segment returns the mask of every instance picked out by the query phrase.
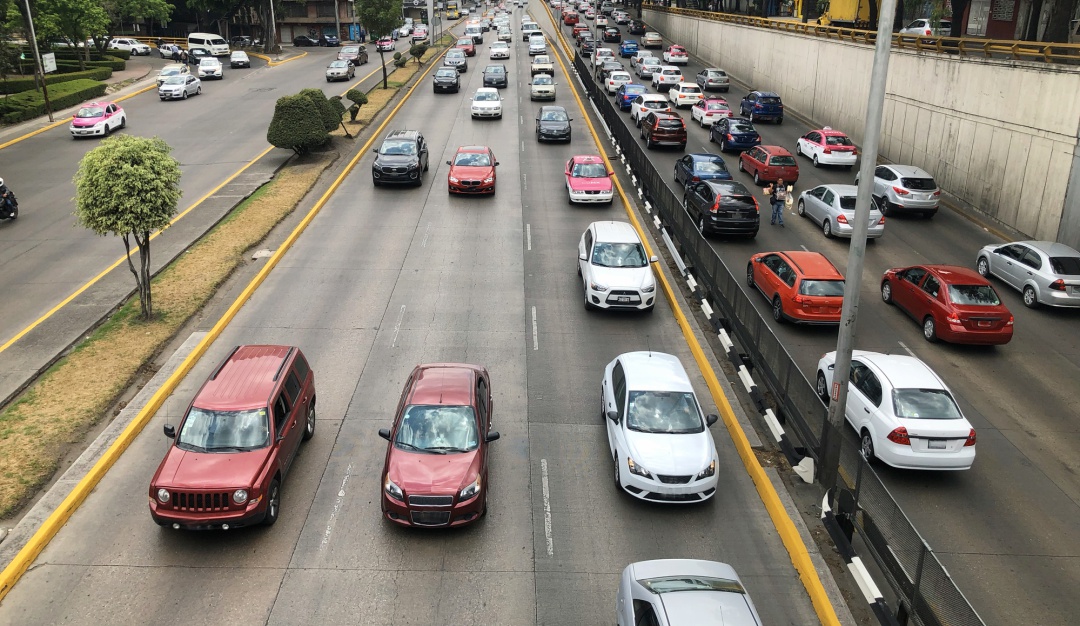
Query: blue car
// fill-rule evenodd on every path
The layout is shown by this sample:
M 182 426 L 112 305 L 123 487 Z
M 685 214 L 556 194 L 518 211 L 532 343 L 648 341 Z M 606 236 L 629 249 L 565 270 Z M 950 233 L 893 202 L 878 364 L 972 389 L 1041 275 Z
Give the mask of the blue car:
M 620 110 L 626 111 L 630 109 L 632 101 L 639 95 L 648 93 L 646 86 L 634 83 L 627 83 L 618 88 L 615 95 L 615 101 Z
M 627 58 L 632 56 L 639 51 L 639 46 L 637 40 L 626 40 L 621 43 L 619 47 L 619 55 L 623 58 Z
M 720 152 L 748 150 L 761 144 L 761 138 L 751 121 L 744 118 L 721 118 L 710 128 L 710 141 L 720 144 Z
M 753 122 L 764 120 L 782 124 L 784 115 L 784 108 L 780 96 L 774 92 L 762 91 L 752 91 L 743 98 L 740 104 L 740 114 L 747 117 Z
M 677 160 L 674 167 L 674 180 L 685 187 L 691 183 L 710 180 L 733 180 L 724 161 L 719 155 L 708 153 L 686 154 Z

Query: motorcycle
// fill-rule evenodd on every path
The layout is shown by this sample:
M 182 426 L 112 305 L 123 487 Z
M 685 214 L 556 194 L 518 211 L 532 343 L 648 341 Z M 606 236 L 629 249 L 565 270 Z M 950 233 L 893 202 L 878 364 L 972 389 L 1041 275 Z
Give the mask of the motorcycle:
M 14 220 L 18 217 L 19 209 L 17 199 L 13 193 L 9 190 L 2 200 L 0 200 L 0 220 Z

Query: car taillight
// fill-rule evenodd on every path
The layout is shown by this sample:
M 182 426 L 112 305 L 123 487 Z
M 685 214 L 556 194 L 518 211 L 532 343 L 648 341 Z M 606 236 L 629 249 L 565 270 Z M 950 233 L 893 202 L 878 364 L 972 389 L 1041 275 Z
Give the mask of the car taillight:
M 717 199 L 714 203 L 708 210 L 712 213 L 718 213 L 719 199 Z
M 929 36 L 932 35 L 932 31 L 930 29 L 926 29 L 925 31 L 925 35 Z
M 793 301 L 797 304 L 801 304 L 809 302 L 809 299 L 800 294 L 796 294 L 793 298 Z
M 1014 317 L 1012 316 L 1011 315 L 1005 325 L 1008 326 L 1013 326 L 1014 324 Z
M 852 150 L 853 155 L 858 155 L 858 151 L 856 147 L 855 149 Z
M 691 178 L 691 182 L 700 182 L 700 180 L 701 180 L 699 176 L 694 176 Z
M 726 135 L 726 139 L 729 141 L 734 141 L 734 140 L 733 136 L 729 133 L 727 134 Z
M 830 154 L 832 153 L 832 149 L 830 147 L 826 147 L 824 150 L 824 154 Z
M 971 428 L 967 437 L 964 444 L 964 447 L 972 446 L 976 445 L 976 432 L 974 428 Z
M 910 446 L 911 443 L 906 427 L 898 427 L 888 434 L 887 439 L 892 442 L 901 445 L 906 445 Z
M 910 195 L 910 192 L 903 188 L 894 186 L 892 188 L 895 193 L 900 196 L 905 196 Z
M 941 195 L 941 191 L 939 189 L 932 194 L 934 197 L 938 197 Z
M 946 321 L 950 324 L 958 325 L 962 322 L 956 314 L 946 315 Z
M 1064 282 L 1061 278 L 1051 283 L 1048 287 L 1052 290 L 1063 291 L 1067 290 Z
M 753 198 L 754 202 L 754 204 L 755 212 L 760 213 L 760 208 L 756 198 Z
M 882 216 L 879 221 L 878 223 L 882 225 L 884 225 L 886 220 L 884 216 Z

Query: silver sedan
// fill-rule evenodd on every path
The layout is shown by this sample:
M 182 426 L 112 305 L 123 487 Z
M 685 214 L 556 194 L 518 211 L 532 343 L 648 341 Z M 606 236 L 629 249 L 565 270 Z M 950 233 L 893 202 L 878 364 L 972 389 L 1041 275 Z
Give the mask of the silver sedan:
M 632 563 L 623 570 L 616 598 L 617 626 L 632 626 L 640 624 L 663 626 L 698 626 L 704 623 L 722 623 L 728 626 L 760 626 L 761 620 L 751 599 L 734 569 L 725 563 L 693 559 L 662 559 Z
M 988 278 L 993 275 L 1023 293 L 1024 305 L 1033 308 L 1041 304 L 1052 306 L 1080 307 L 1080 252 L 1064 244 L 1046 241 L 1021 241 L 1009 244 L 995 244 L 984 246 L 977 255 L 976 268 L 980 275 Z
M 810 219 L 821 227 L 825 237 L 852 237 L 857 191 L 856 185 L 829 184 L 818 186 L 803 192 L 799 197 L 797 209 L 799 215 Z M 875 206 L 871 208 L 867 239 L 880 238 L 884 233 L 885 219 L 875 200 Z

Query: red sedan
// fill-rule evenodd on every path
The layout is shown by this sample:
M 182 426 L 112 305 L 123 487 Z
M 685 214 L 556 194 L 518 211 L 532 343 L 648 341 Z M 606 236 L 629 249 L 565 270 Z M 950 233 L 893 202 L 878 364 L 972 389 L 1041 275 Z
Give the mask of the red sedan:
M 488 489 L 488 444 L 500 438 L 499 432 L 490 431 L 492 405 L 489 374 L 484 367 L 467 364 L 443 363 L 416 366 L 407 381 L 391 429 L 381 429 L 378 434 L 389 441 L 382 476 L 381 508 L 386 519 L 402 526 L 443 527 L 466 525 L 478 519 L 486 512 L 486 496 Z
M 755 184 L 761 185 L 763 181 L 774 182 L 782 178 L 788 184 L 796 183 L 799 176 L 799 169 L 794 157 L 785 149 L 779 146 L 759 145 L 740 154 L 738 167 L 740 171 L 748 172 L 753 176 Z
M 886 271 L 881 282 L 881 295 L 884 302 L 896 305 L 922 325 L 924 337 L 931 342 L 942 340 L 955 343 L 998 345 L 1008 343 L 1013 335 L 1014 318 L 989 282 L 973 270 L 958 266 L 938 265 L 922 265 L 904 268 L 894 268 Z
M 496 188 L 496 168 L 499 164 L 490 148 L 483 146 L 463 146 L 458 148 L 453 159 L 447 162 L 450 167 L 448 174 L 448 190 L 450 194 L 487 194 L 494 195 Z
M 465 37 L 458 40 L 455 45 L 455 48 L 462 49 L 468 58 L 476 55 L 475 45 L 471 37 Z

